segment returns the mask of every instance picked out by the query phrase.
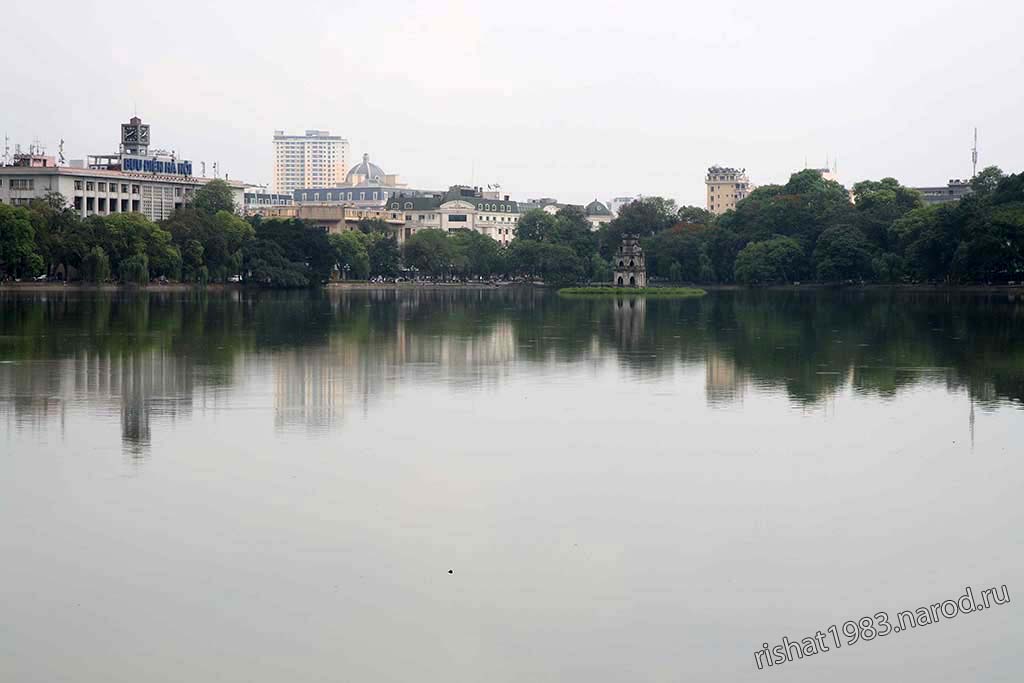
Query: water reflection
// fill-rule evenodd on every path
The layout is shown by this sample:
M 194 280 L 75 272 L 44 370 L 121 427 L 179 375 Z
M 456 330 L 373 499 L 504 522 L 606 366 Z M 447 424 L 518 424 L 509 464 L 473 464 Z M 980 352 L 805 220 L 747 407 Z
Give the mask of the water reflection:
M 1021 300 L 1004 295 L 877 292 L 717 292 L 695 300 L 566 300 L 538 290 L 505 288 L 497 290 L 450 290 L 202 293 L 61 291 L 56 293 L 4 292 L 0 297 L 0 415 L 15 429 L 49 429 L 63 424 L 69 404 L 80 404 L 97 413 L 120 413 L 122 439 L 128 449 L 142 453 L 152 439 L 152 423 L 190 417 L 195 401 L 227 406 L 242 400 L 263 377 L 270 383 L 275 426 L 320 430 L 338 427 L 354 405 L 365 411 L 409 383 L 475 388 L 499 386 L 513 373 L 533 374 L 539 382 L 552 368 L 579 363 L 614 363 L 621 371 L 651 378 L 686 368 L 703 368 L 708 406 L 733 406 L 759 392 L 783 393 L 799 408 L 822 406 L 844 389 L 886 401 L 908 387 L 931 385 L 969 394 L 971 411 L 1024 400 L 1024 351 L 1015 342 L 1024 330 Z

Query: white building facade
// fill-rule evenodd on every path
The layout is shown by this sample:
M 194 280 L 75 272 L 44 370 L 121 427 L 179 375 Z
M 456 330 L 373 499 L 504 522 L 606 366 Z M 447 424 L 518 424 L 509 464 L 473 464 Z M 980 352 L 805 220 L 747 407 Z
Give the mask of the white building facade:
M 333 187 L 343 182 L 348 168 L 349 156 L 349 144 L 346 138 L 331 135 L 329 131 L 312 129 L 305 131 L 304 135 L 289 135 L 280 130 L 274 132 L 273 143 L 274 150 L 273 191 L 279 194 L 290 194 L 299 188 L 312 188 Z
M 486 193 L 477 188 L 454 186 L 443 195 L 411 197 L 393 194 L 384 208 L 391 218 L 401 224 L 399 238 L 402 242 L 420 230 L 429 229 L 438 229 L 448 232 L 460 230 L 471 230 L 488 236 L 506 247 L 512 241 L 521 213 L 517 202 L 493 193 Z
M 193 177 L 191 162 L 177 159 L 173 153 L 149 150 L 149 127 L 135 116 L 130 122 L 122 125 L 121 145 L 119 153 L 91 156 L 87 163 L 71 161 L 71 166 L 57 165 L 52 157 L 37 155 L 18 155 L 13 165 L 0 167 L 0 202 L 13 205 L 27 205 L 34 199 L 53 193 L 61 194 L 68 204 L 83 217 L 121 213 L 141 213 L 154 222 L 169 218 L 173 212 L 190 202 L 197 189 L 214 179 Z M 241 211 L 244 201 L 244 183 L 225 181 L 231 189 L 236 210 Z

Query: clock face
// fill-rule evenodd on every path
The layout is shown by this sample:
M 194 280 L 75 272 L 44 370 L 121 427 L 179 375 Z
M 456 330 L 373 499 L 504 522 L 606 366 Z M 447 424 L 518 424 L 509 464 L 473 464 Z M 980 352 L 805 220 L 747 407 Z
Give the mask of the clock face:
M 126 124 L 122 126 L 122 139 L 124 143 L 133 142 L 137 142 L 138 140 L 139 131 L 137 127 Z
M 143 125 L 139 127 L 139 134 L 138 138 L 140 142 L 145 143 L 149 143 L 149 137 L 150 129 L 149 125 Z

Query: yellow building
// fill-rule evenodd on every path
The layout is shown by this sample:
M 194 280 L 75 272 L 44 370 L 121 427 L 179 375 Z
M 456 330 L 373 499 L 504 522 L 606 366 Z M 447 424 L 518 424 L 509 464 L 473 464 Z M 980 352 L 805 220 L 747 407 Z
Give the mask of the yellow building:
M 707 210 L 714 214 L 719 215 L 735 208 L 737 203 L 748 195 L 752 189 L 746 170 L 727 167 L 713 166 L 708 169 L 706 178 L 707 198 Z

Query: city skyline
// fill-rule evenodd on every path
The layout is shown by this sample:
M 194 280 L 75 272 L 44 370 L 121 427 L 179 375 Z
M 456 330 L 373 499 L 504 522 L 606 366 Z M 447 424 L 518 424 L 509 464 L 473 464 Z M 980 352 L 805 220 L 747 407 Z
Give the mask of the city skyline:
M 1024 106 L 1024 94 L 1007 84 L 1024 81 L 1024 61 L 1011 37 L 1024 9 L 1008 2 L 989 2 L 990 13 L 870 3 L 848 19 L 842 33 L 817 22 L 811 3 L 789 2 L 773 8 L 747 8 L 735 3 L 689 8 L 648 7 L 661 21 L 627 25 L 609 8 L 588 9 L 586 29 L 568 9 L 527 5 L 510 14 L 461 3 L 447 4 L 440 14 L 412 6 L 384 17 L 368 16 L 357 31 L 346 28 L 356 8 L 314 2 L 303 5 L 322 19 L 299 36 L 279 35 L 272 14 L 239 13 L 230 1 L 193 19 L 201 5 L 187 0 L 175 16 L 165 18 L 154 3 L 140 3 L 132 19 L 159 18 L 170 34 L 189 35 L 198 49 L 173 55 L 91 51 L 79 67 L 92 85 L 85 95 L 62 79 L 39 79 L 37 73 L 56 72 L 83 51 L 72 43 L 57 43 L 35 55 L 36 69 L 12 67 L 1 89 L 10 106 L 0 123 L 0 132 L 24 147 L 37 138 L 53 154 L 62 138 L 68 159 L 112 150 L 108 124 L 136 113 L 159 128 L 154 146 L 173 146 L 178 155 L 253 184 L 271 184 L 273 130 L 326 129 L 349 140 L 353 159 L 367 152 L 387 170 L 400 170 L 409 187 L 443 188 L 456 183 L 483 185 L 498 183 L 514 197 L 552 196 L 574 204 L 636 194 L 669 196 L 681 204 L 704 205 L 706 169 L 713 165 L 745 167 L 755 185 L 784 182 L 792 172 L 837 157 L 841 183 L 892 176 L 909 186 L 941 185 L 951 178 L 970 176 L 973 129 L 979 127 L 980 166 L 997 165 L 1011 171 L 1024 165 L 1024 147 L 1014 115 Z M 37 36 L 16 27 L 48 25 L 56 36 L 85 31 L 101 43 L 130 46 L 124 18 L 93 13 L 99 3 L 57 3 L 52 12 L 18 5 L 7 8 L 2 38 L 14 54 L 30 49 Z M 556 63 L 526 48 L 532 43 L 561 45 Z M 296 54 L 296 63 L 276 63 L 263 47 L 273 39 L 281 44 L 275 54 Z M 969 57 L 985 49 L 985 71 Z M 884 7 L 887 24 L 879 27 L 872 17 Z M 428 27 L 430 40 L 411 31 L 417 25 Z

